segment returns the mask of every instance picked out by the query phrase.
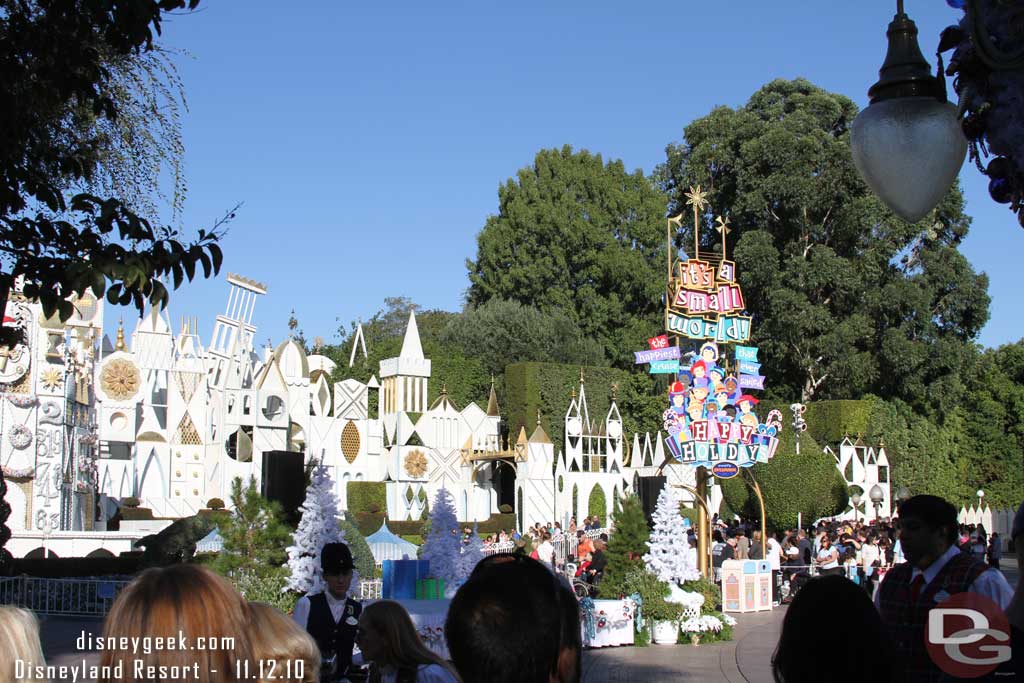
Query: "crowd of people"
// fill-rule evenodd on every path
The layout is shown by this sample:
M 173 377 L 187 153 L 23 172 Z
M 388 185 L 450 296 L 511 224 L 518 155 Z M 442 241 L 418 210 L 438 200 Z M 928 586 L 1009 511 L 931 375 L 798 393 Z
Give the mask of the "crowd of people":
M 200 565 L 182 564 L 144 571 L 119 594 L 104 622 L 96 680 L 123 682 L 173 678 L 209 682 L 244 680 L 336 683 L 366 680 L 375 683 L 455 683 L 461 681 L 571 683 L 579 682 L 581 650 L 580 611 L 572 585 L 547 562 L 519 553 L 499 553 L 484 557 L 452 599 L 443 629 L 451 660 L 442 658 L 424 644 L 403 605 L 384 599 L 364 606 L 348 597 L 354 562 L 346 544 L 326 544 L 320 558 L 326 589 L 301 598 L 290 617 L 268 604 L 247 601 L 224 579 Z M 798 529 L 764 537 L 741 522 L 717 523 L 716 558 L 777 558 L 780 576 L 793 580 L 815 572 L 793 595 L 772 662 L 776 681 L 946 681 L 924 643 L 930 610 L 951 596 L 966 593 L 987 598 L 996 610 L 1004 610 L 1011 626 L 1012 657 L 990 673 L 1000 681 L 1024 674 L 1024 591 L 1014 594 L 1002 573 L 992 564 L 999 559 L 998 543 L 981 528 L 958 525 L 955 507 L 940 498 L 924 495 L 905 500 L 895 523 L 824 522 L 809 532 Z M 57 680 L 54 672 L 44 664 L 36 617 L 24 609 L 0 606 L 0 682 Z M 606 538 L 591 538 L 579 529 L 576 559 L 582 573 L 600 579 Z M 1024 548 L 1024 504 L 1015 518 L 1011 541 Z M 163 646 L 138 648 L 135 644 L 159 639 Z M 538 529 L 542 547 L 551 530 Z M 1024 571 L 1024 553 L 1017 553 L 1018 565 Z
M 919 495 L 900 504 L 898 521 L 874 524 L 840 523 L 818 525 L 810 539 L 800 531 L 783 540 L 783 547 L 796 547 L 794 568 L 817 567 L 821 576 L 806 580 L 791 602 L 772 662 L 776 682 L 795 683 L 825 680 L 927 683 L 959 679 L 956 673 L 940 666 L 925 634 L 933 626 L 932 610 L 954 596 L 970 594 L 977 604 L 1006 615 L 1011 633 L 990 629 L 986 635 L 959 640 L 951 638 L 943 651 L 955 665 L 968 666 L 962 673 L 978 680 L 1019 680 L 1024 677 L 1024 590 L 1019 582 L 1015 594 L 997 565 L 1001 555 L 1000 539 L 988 537 L 982 527 L 959 525 L 955 506 L 937 496 Z M 1020 506 L 1010 535 L 1017 548 L 1024 548 L 1024 505 Z M 994 642 L 966 655 L 958 649 L 960 642 L 975 643 L 991 634 Z M 1018 568 L 1024 573 L 1024 552 L 1017 551 Z M 994 656 L 1001 643 L 1007 656 Z

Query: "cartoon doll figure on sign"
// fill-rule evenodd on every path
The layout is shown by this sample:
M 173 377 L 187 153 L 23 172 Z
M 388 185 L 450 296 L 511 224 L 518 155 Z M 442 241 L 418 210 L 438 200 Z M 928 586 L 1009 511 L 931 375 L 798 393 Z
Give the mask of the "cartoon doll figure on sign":
M 690 367 L 693 377 L 693 386 L 708 389 L 710 384 L 707 374 L 707 367 L 704 361 L 698 360 Z
M 679 434 L 684 431 L 686 414 L 685 404 L 687 391 L 687 387 L 684 383 L 677 381 L 672 384 L 669 389 L 670 406 L 663 414 L 664 427 L 669 434 Z
M 712 388 L 712 393 L 717 394 L 721 391 L 725 391 L 724 382 L 725 370 L 718 366 L 713 366 L 709 372 L 709 381 Z
M 728 394 L 730 405 L 737 405 L 740 398 L 743 394 L 739 386 L 739 382 L 735 376 L 731 375 L 725 377 L 724 383 L 725 389 Z
M 706 367 L 706 371 L 709 377 L 713 371 L 717 366 L 717 362 L 719 359 L 719 351 L 716 343 L 712 342 L 705 342 L 700 348 L 699 352 L 700 360 L 703 361 Z

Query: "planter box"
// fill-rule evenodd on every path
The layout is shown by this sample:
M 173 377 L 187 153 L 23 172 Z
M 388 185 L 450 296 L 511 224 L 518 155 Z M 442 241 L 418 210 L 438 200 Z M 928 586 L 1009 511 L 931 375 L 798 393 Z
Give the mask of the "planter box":
M 655 621 L 653 628 L 652 641 L 656 644 L 676 644 L 678 640 L 679 626 L 677 622 L 673 621 Z

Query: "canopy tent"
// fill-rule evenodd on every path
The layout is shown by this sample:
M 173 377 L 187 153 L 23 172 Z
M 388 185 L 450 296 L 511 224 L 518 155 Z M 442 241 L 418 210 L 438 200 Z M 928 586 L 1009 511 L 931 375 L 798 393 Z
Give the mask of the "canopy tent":
M 416 559 L 418 546 L 396 535 L 388 529 L 385 521 L 378 531 L 369 536 L 365 539 L 375 560 L 375 564 L 379 566 L 386 560 Z
M 223 548 L 223 539 L 219 533 L 219 527 L 215 527 L 212 531 L 196 543 L 196 553 L 219 553 Z

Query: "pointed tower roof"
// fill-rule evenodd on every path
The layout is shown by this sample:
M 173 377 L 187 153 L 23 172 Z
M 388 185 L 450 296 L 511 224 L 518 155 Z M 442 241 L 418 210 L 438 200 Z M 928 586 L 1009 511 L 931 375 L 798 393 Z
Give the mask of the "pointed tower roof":
M 538 410 L 536 427 L 529 439 L 529 443 L 534 443 L 551 444 L 551 441 L 541 425 L 541 416 L 539 408 Z
M 400 354 L 400 358 L 417 359 L 421 361 L 424 357 L 414 311 L 410 311 L 410 315 L 402 347 Z
M 498 417 L 500 414 L 496 394 L 493 373 L 491 377 L 490 391 L 489 396 L 486 414 L 490 417 Z

